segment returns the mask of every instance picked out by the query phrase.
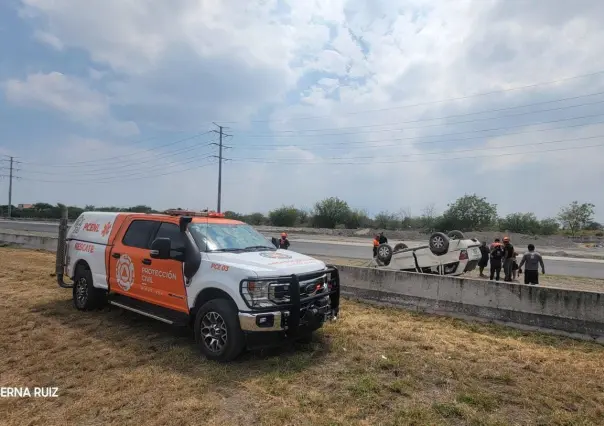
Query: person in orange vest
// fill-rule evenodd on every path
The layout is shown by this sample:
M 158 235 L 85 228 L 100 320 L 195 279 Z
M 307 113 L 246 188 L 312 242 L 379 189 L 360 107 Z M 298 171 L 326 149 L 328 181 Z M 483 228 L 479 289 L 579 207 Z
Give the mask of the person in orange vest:
M 287 235 L 285 232 L 281 234 L 281 238 L 279 241 L 279 248 L 287 250 L 289 248 L 290 244 L 289 240 L 287 239 Z
M 377 257 L 378 249 L 379 244 L 380 246 L 380 237 L 379 235 L 375 235 L 373 241 L 373 256 L 374 258 Z

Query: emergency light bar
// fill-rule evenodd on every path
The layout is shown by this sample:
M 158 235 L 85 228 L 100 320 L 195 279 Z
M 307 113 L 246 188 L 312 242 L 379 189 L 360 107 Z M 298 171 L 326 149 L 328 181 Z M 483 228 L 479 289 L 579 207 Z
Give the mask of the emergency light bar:
M 218 213 L 214 211 L 207 211 L 207 210 L 196 212 L 198 211 L 193 211 L 174 209 L 170 209 L 163 212 L 168 215 L 175 216 L 180 216 L 203 217 L 208 217 L 223 218 L 225 217 L 223 213 Z

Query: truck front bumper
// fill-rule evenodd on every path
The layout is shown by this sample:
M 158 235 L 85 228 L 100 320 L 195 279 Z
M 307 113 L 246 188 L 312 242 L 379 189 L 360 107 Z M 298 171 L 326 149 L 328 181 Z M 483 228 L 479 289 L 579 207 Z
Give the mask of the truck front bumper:
M 305 277 L 293 275 L 286 277 L 278 277 L 277 279 L 288 282 L 291 302 L 284 306 L 276 306 L 272 309 L 250 312 L 239 312 L 239 320 L 241 329 L 245 332 L 284 332 L 292 337 L 302 331 L 313 331 L 319 328 L 327 321 L 336 319 L 339 313 L 340 295 L 340 282 L 338 270 L 332 266 L 328 266 L 327 270 L 331 278 L 328 283 L 328 292 L 301 299 L 299 281 Z

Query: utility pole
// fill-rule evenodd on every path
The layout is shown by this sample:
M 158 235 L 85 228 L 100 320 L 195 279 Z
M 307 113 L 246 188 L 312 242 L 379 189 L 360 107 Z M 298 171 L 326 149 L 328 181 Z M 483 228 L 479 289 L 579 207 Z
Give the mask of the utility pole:
M 9 185 L 9 189 L 8 204 L 8 218 L 11 218 L 12 210 L 12 190 L 13 170 L 13 162 L 14 160 L 12 156 L 10 158 Z
M 9 180 L 8 204 L 7 209 L 7 217 L 12 217 L 12 199 L 13 179 L 21 179 L 17 176 L 15 176 L 15 172 L 21 169 L 15 168 L 15 164 L 19 164 L 21 162 L 15 160 L 13 156 L 9 156 L 5 155 L 6 156 L 0 156 L 5 158 L 0 158 L 0 162 L 9 162 L 9 171 L 8 175 L 4 174 L 0 174 L 0 178 L 8 178 Z
M 212 131 L 219 134 L 219 144 L 212 143 L 212 145 L 218 145 L 219 149 L 219 153 L 218 156 L 211 156 L 218 159 L 218 179 L 217 202 L 217 212 L 221 214 L 221 201 L 222 179 L 222 162 L 229 160 L 223 158 L 223 148 L 227 149 L 231 147 L 223 146 L 223 137 L 229 137 L 232 135 L 225 134 L 223 129 L 227 128 L 214 123 L 218 128 L 218 130 L 214 130 Z

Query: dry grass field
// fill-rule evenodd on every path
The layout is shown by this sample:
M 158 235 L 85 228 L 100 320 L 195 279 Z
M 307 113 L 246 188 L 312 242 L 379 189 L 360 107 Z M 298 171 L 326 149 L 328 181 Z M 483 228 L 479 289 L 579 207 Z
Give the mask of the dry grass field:
M 72 307 L 70 290 L 59 289 L 53 276 L 53 254 L 6 248 L 0 249 L 0 386 L 58 386 L 59 398 L 0 398 L 0 422 L 4 425 L 231 425 L 251 424 L 280 425 L 604 425 L 604 348 L 596 344 L 445 318 L 413 314 L 395 309 L 370 307 L 345 300 L 339 321 L 320 331 L 312 344 L 246 354 L 234 364 L 220 365 L 202 359 L 188 333 L 115 308 L 83 314 Z

